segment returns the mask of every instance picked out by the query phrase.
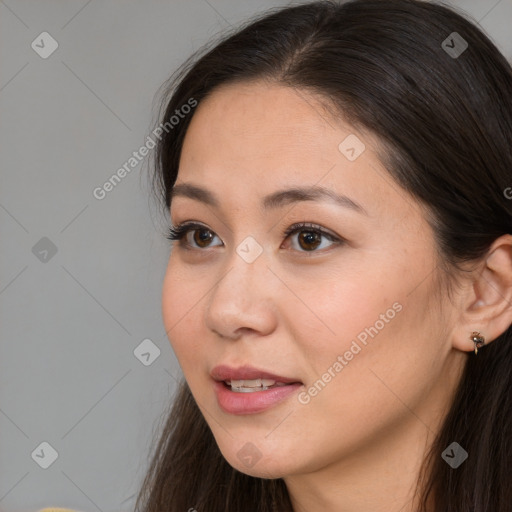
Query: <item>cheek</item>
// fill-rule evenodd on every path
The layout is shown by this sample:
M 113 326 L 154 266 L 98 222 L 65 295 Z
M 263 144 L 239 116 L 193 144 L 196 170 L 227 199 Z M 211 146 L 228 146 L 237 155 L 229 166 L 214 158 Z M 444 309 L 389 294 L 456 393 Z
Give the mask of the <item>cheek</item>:
M 407 297 L 407 291 L 395 289 L 393 293 L 386 292 L 356 295 L 348 304 L 339 298 L 338 307 L 333 309 L 333 320 L 336 313 L 343 324 L 338 324 L 336 337 L 331 336 L 331 342 L 317 335 L 315 346 L 308 346 L 308 359 L 311 370 L 309 394 L 312 417 L 320 417 L 320 411 L 329 410 L 334 418 L 333 425 L 344 424 L 355 434 L 354 429 L 348 426 L 361 425 L 361 420 L 366 419 L 369 426 L 392 420 L 393 416 L 407 413 L 407 408 L 403 404 L 414 404 L 435 376 L 435 364 L 437 349 L 432 340 L 439 339 L 435 319 L 425 312 L 426 298 L 419 293 L 416 297 Z
M 331 277 L 329 290 L 323 290 L 311 299 L 312 309 L 316 314 L 294 315 L 297 320 L 292 327 L 295 342 L 300 348 L 307 381 L 302 403 L 308 402 L 305 408 L 314 417 L 321 417 L 321 410 L 329 410 L 336 419 L 333 424 L 357 424 L 362 417 L 373 418 L 370 424 L 378 423 L 386 417 L 385 409 L 390 415 L 400 404 L 392 390 L 402 393 L 413 400 L 422 384 L 422 380 L 427 382 L 436 350 L 428 341 L 436 338 L 436 321 L 426 313 L 427 291 L 421 288 L 409 296 L 410 288 L 407 280 L 393 274 L 381 279 L 369 272 L 363 278 L 350 280 Z
M 393 323 L 398 322 L 403 308 L 399 291 L 391 288 L 389 283 L 377 278 L 369 272 L 357 277 L 337 276 L 330 275 L 322 282 L 317 281 L 314 295 L 297 287 L 299 297 L 308 297 L 302 301 L 289 301 L 287 317 L 295 320 L 289 326 L 297 343 L 301 345 L 300 349 L 304 354 L 307 365 L 315 376 L 322 374 L 335 362 L 337 357 L 347 353 L 347 358 L 356 359 L 364 359 L 370 345 L 379 343 L 386 335 Z M 296 311 L 292 314 L 293 307 Z M 298 311 L 303 311 L 299 316 Z
M 427 321 L 425 312 L 428 290 L 427 270 L 434 268 L 433 256 L 427 251 L 416 251 L 409 256 L 404 250 L 383 245 L 386 249 L 355 254 L 347 251 L 343 266 L 333 269 L 329 273 L 307 283 L 300 277 L 294 277 L 294 288 L 309 307 L 309 311 L 296 301 L 296 307 L 301 307 L 302 315 L 294 315 L 301 328 L 292 327 L 306 355 L 317 375 L 325 372 L 327 367 L 336 361 L 337 356 L 347 354 L 351 367 L 356 361 L 379 365 L 403 350 L 411 350 L 411 337 L 417 338 L 418 327 Z M 301 332 L 306 332 L 308 336 L 300 336 Z M 310 287 L 313 281 L 317 288 Z
M 200 287 L 183 274 L 176 265 L 169 263 L 163 283 L 162 290 L 162 315 L 164 326 L 172 347 L 182 367 L 186 364 L 189 359 L 201 353 L 200 349 L 201 338 L 198 334 L 200 329 L 199 315 L 201 310 L 201 298 L 204 294 Z

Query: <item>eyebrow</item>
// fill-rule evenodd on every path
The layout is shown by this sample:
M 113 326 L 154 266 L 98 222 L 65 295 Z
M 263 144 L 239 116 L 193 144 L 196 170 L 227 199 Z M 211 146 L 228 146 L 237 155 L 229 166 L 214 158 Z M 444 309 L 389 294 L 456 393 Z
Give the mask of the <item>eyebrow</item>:
M 264 210 L 276 209 L 292 203 L 307 201 L 315 201 L 326 200 L 365 215 L 369 215 L 362 206 L 347 196 L 338 194 L 331 189 L 320 186 L 312 186 L 310 187 L 295 187 L 278 191 L 264 197 L 262 202 L 262 206 Z M 220 202 L 213 193 L 206 189 L 190 183 L 181 183 L 176 185 L 171 189 L 170 200 L 176 197 L 185 197 L 196 200 L 217 208 L 220 208 Z

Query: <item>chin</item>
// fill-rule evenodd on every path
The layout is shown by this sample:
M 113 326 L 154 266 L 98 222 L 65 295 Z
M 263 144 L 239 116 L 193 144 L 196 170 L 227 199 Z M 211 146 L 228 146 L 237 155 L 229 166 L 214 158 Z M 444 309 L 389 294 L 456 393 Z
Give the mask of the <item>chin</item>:
M 282 478 L 294 472 L 289 459 L 285 454 L 280 455 L 274 451 L 268 456 L 261 452 L 259 454 L 254 451 L 250 444 L 237 451 L 233 450 L 233 446 L 227 447 L 221 452 L 228 464 L 240 472 L 253 477 L 268 479 L 275 479 Z
M 230 465 L 240 472 L 253 477 L 265 479 L 277 479 L 285 477 L 289 474 L 284 468 L 277 466 L 273 464 L 264 464 L 262 458 L 257 464 L 252 467 L 249 467 L 241 463 L 237 460 L 232 462 L 228 461 Z

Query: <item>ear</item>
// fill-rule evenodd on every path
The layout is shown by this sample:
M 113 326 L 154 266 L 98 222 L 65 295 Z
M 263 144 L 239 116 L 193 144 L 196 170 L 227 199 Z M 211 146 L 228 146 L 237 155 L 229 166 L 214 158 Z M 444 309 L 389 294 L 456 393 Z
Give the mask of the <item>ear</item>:
M 496 239 L 491 246 L 483 262 L 477 267 L 460 303 L 462 307 L 459 319 L 453 330 L 453 346 L 462 351 L 474 351 L 475 343 L 469 339 L 473 331 L 479 332 L 485 339 L 485 345 L 493 341 L 509 328 L 512 323 L 512 237 L 509 233 Z

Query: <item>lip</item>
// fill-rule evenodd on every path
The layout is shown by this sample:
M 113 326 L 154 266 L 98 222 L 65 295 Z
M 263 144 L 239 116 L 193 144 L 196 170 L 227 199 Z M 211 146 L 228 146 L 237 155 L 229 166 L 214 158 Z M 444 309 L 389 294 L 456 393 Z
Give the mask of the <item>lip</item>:
M 219 406 L 224 412 L 236 415 L 255 414 L 271 408 L 284 400 L 304 385 L 297 379 L 277 375 L 273 373 L 246 365 L 241 367 L 235 368 L 224 365 L 214 367 L 210 374 L 214 381 L 214 388 Z M 252 379 L 265 378 L 270 379 L 287 384 L 286 386 L 282 386 L 260 391 L 255 391 L 246 393 L 240 392 L 234 392 L 223 382 L 226 380 L 254 380 Z
M 298 379 L 281 376 L 272 373 L 265 370 L 259 369 L 246 365 L 236 368 L 225 365 L 218 365 L 212 369 L 210 374 L 213 379 L 217 381 L 234 380 L 251 380 L 261 378 L 270 379 L 287 384 L 296 383 L 301 383 Z
M 227 413 L 237 415 L 255 414 L 273 407 L 304 386 L 300 383 L 289 384 L 281 387 L 272 388 L 262 391 L 256 391 L 247 393 L 231 391 L 223 381 L 214 381 L 214 388 L 220 408 Z

